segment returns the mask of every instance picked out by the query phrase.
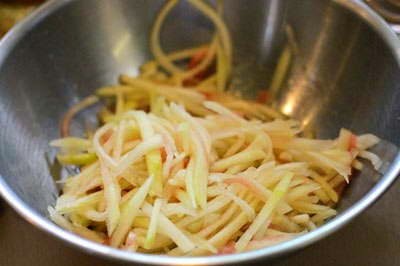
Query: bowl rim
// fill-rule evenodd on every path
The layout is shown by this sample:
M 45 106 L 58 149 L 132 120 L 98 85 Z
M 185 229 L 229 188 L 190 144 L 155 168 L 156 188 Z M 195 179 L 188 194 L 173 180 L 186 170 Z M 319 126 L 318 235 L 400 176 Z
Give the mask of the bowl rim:
M 400 151 L 386 172 L 368 193 L 359 200 L 352 206 L 327 223 L 313 231 L 286 242 L 270 247 L 252 251 L 235 254 L 213 256 L 191 257 L 174 257 L 163 255 L 152 255 L 127 252 L 89 241 L 59 227 L 26 204 L 11 188 L 2 177 L 0 172 L 0 194 L 13 209 L 30 223 L 41 230 L 64 241 L 70 245 L 92 254 L 100 255 L 104 257 L 122 261 L 158 265 L 207 265 L 236 264 L 264 258 L 270 258 L 305 247 L 331 234 L 345 225 L 376 201 L 390 186 L 395 180 L 400 171 Z M 44 4 L 22 21 L 6 34 L 0 42 L 0 66 L 4 63 L 9 53 L 23 36 L 48 16 L 75 0 L 51 0 Z M 365 4 L 357 0 L 331 0 L 347 9 L 370 25 L 386 43 L 395 57 L 400 68 L 400 41 L 396 35 L 381 17 L 380 17 Z

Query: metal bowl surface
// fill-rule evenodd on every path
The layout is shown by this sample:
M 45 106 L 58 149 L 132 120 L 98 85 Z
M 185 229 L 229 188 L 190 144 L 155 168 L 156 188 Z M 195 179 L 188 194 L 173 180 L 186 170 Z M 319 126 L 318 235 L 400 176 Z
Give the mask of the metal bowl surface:
M 233 37 L 235 54 L 233 89 L 240 90 L 249 98 L 267 87 L 283 43 L 285 22 L 292 26 L 298 43 L 298 52 L 284 86 L 275 95 L 276 107 L 285 113 L 299 119 L 304 126 L 315 130 L 320 138 L 335 137 L 342 126 L 358 133 L 373 133 L 385 140 L 373 150 L 386 161 L 379 174 L 367 167 L 354 178 L 339 206 L 339 215 L 318 229 L 288 242 L 255 251 L 232 255 L 201 257 L 174 257 L 129 253 L 91 242 L 65 231 L 54 224 L 47 217 L 47 206 L 54 204 L 58 191 L 48 165 L 48 159 L 54 159 L 54 154 L 47 145 L 50 140 L 58 137 L 59 120 L 68 107 L 98 87 L 115 83 L 120 73 L 136 74 L 139 66 L 151 57 L 148 44 L 148 37 L 154 17 L 163 1 L 127 0 L 60 0 L 47 3 L 8 33 L 0 44 L 0 193 L 9 204 L 34 225 L 66 242 L 90 253 L 129 262 L 163 265 L 214 265 L 245 263 L 259 259 L 270 259 L 294 251 L 318 241 L 339 229 L 377 200 L 395 180 L 400 170 L 400 157 L 398 149 L 400 142 L 400 41 L 383 20 L 359 0 L 315 0 L 301 1 L 279 0 L 259 0 L 255 1 L 235 0 L 226 1 L 224 14 Z M 181 3 L 167 20 L 161 37 L 167 50 L 173 50 L 208 41 L 211 37 L 212 25 L 186 3 Z M 73 124 L 73 132 L 79 134 L 86 123 L 93 123 L 93 116 L 85 111 Z

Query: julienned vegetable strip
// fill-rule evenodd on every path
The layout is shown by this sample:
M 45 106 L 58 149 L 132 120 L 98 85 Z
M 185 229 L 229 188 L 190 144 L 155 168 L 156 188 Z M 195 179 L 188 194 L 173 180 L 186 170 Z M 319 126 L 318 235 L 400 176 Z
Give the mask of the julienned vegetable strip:
M 77 154 L 70 154 L 66 155 L 60 154 L 57 155 L 57 158 L 60 163 L 64 165 L 80 165 L 78 166 L 84 165 L 88 165 L 96 161 L 97 157 L 96 154 L 92 153 L 81 153 Z
M 161 195 L 162 193 L 162 162 L 161 157 L 160 150 L 153 150 L 146 154 L 146 162 L 149 174 L 149 175 L 154 176 L 154 181 L 152 191 L 155 195 Z M 142 139 L 147 140 L 154 136 L 154 130 L 149 119 L 145 113 L 141 111 L 135 111 L 131 113 L 135 118 L 139 126 L 141 133 Z
M 107 232 L 109 236 L 113 233 L 119 222 L 120 218 L 120 210 L 119 205 L 121 198 L 121 189 L 119 184 L 116 179 L 106 165 L 101 163 L 101 173 L 103 180 L 104 193 L 105 197 L 105 201 L 107 216 L 106 220 Z
M 81 111 L 94 104 L 98 102 L 99 98 L 98 97 L 94 95 L 90 95 L 75 105 L 70 108 L 63 118 L 60 127 L 60 132 L 62 137 L 68 137 L 70 133 L 70 128 L 69 126 L 73 117 Z
M 175 243 L 183 252 L 187 252 L 195 248 L 195 246 L 193 242 L 177 227 L 166 217 L 162 214 L 161 213 L 159 214 L 158 227 L 159 227 L 161 232 L 171 238 Z M 149 204 L 145 203 L 142 209 L 145 214 L 150 217 L 151 217 L 153 207 Z
M 129 231 L 132 224 L 139 211 L 139 209 L 143 203 L 148 193 L 154 179 L 151 175 L 146 181 L 130 200 L 126 204 L 122 210 L 121 218 L 116 229 L 111 238 L 111 246 L 118 247 L 122 243 L 123 239 Z
M 141 252 L 182 256 L 236 253 L 277 244 L 312 230 L 337 214 L 333 207 L 340 199 L 342 189 L 349 181 L 353 169 L 363 169 L 359 157 L 370 160 L 374 168 L 379 169 L 382 163 L 378 156 L 367 150 L 379 142 L 378 138 L 370 134 L 357 136 L 348 130 L 341 129 L 338 138 L 329 140 L 314 139 L 302 132 L 300 123 L 287 118 L 271 107 L 243 99 L 232 93 L 224 92 L 227 88 L 236 89 L 230 82 L 232 66 L 232 45 L 227 26 L 223 22 L 221 1 L 214 7 L 202 0 L 188 0 L 189 5 L 211 20 L 215 27 L 211 43 L 166 54 L 160 47 L 160 34 L 163 22 L 180 0 L 168 0 L 154 22 L 150 43 L 155 59 L 144 64 L 136 77 L 120 75 L 119 84 L 98 89 L 96 93 L 71 108 L 64 117 L 61 134 L 66 137 L 52 141 L 50 145 L 59 150 L 56 158 L 63 165 L 74 166 L 80 173 L 58 181 L 63 187 L 54 207 L 49 207 L 50 218 L 58 225 L 85 238 L 130 252 Z M 99 113 L 99 128 L 80 137 L 69 136 L 69 125 L 74 115 L 99 101 L 104 100 Z M 290 45 L 286 44 L 275 70 L 271 90 L 276 91 L 283 84 L 295 51 L 290 48 L 295 46 L 293 37 L 289 36 Z
M 156 199 L 154 205 L 151 216 L 151 218 L 144 245 L 145 248 L 149 248 L 150 247 L 154 244 L 155 238 L 157 231 L 157 226 L 159 218 L 159 215 L 161 211 L 162 203 L 163 203 L 161 199 Z
M 274 209 L 282 198 L 283 198 L 289 188 L 290 182 L 293 177 L 293 173 L 288 173 L 284 175 L 282 179 L 275 188 L 271 196 L 265 204 L 252 223 L 248 229 L 244 233 L 236 243 L 235 247 L 237 251 L 243 251 L 249 242 L 256 233 L 260 230 L 266 230 L 266 228 L 261 228 L 262 225 L 266 223 L 266 222 L 270 217 Z

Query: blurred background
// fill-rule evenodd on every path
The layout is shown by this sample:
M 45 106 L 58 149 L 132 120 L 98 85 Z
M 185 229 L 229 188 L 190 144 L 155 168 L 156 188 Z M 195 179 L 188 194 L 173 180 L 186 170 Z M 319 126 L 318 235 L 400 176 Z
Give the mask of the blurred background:
M 0 38 L 15 24 L 22 19 L 39 5 L 45 1 L 43 0 L 0 0 Z

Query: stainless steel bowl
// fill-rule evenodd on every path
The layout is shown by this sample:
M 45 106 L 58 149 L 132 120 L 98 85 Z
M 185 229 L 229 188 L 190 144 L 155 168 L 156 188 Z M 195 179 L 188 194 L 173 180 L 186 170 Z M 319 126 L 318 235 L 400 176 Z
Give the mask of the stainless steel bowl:
M 379 174 L 367 167 L 355 178 L 345 193 L 339 208 L 340 214 L 323 226 L 308 234 L 275 246 L 241 254 L 206 257 L 171 257 L 130 253 L 93 243 L 60 229 L 47 218 L 46 206 L 54 204 L 58 191 L 47 162 L 55 157 L 48 147 L 49 140 L 57 138 L 59 120 L 67 108 L 99 86 L 115 83 L 119 73 L 136 73 L 138 66 L 149 58 L 148 36 L 152 21 L 163 1 L 127 0 L 60 0 L 49 2 L 15 28 L 0 43 L 0 195 L 32 224 L 72 245 L 94 254 L 130 262 L 166 265 L 196 265 L 235 264 L 261 259 L 269 259 L 305 247 L 336 231 L 376 201 L 394 181 L 400 170 L 400 155 L 397 147 L 400 143 L 400 42 L 384 21 L 358 0 L 309 0 L 305 1 L 265 0 L 252 1 L 238 0 L 226 0 L 225 17 L 233 36 L 235 48 L 235 76 L 231 87 L 244 91 L 250 96 L 267 87 L 284 38 L 284 26 L 287 22 L 293 27 L 299 50 L 284 86 L 275 95 L 277 108 L 299 119 L 305 127 L 314 128 L 320 137 L 334 137 L 342 126 L 359 133 L 371 132 L 386 140 L 374 150 L 386 161 Z M 194 11 L 186 3 L 182 3 L 167 20 L 162 36 L 163 42 L 169 51 L 209 40 L 212 27 L 210 23 Z M 79 133 L 82 125 L 93 120 L 89 113 L 83 113 L 73 125 L 74 132 Z

